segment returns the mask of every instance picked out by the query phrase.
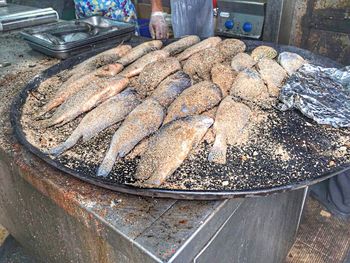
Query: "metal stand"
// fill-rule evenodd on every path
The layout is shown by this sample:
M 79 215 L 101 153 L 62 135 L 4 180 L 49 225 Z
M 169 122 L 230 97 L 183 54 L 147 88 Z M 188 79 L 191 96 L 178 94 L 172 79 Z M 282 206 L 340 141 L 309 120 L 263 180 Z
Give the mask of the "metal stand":
M 293 243 L 304 201 L 304 190 L 298 190 L 265 197 L 260 197 L 219 201 L 181 201 L 162 199 L 140 198 L 122 194 L 116 194 L 92 187 L 93 197 L 83 200 L 79 199 L 69 188 L 65 190 L 65 194 L 50 196 L 52 192 L 47 188 L 48 193 L 38 192 L 43 188 L 32 181 L 28 183 L 28 173 L 32 173 L 36 168 L 28 169 L 13 164 L 1 150 L 0 159 L 0 221 L 24 247 L 39 259 L 48 262 L 212 262 L 218 261 L 223 262 L 282 262 Z M 60 176 L 64 179 L 71 179 L 57 172 L 54 176 Z M 106 195 L 112 198 L 113 202 L 106 202 Z M 25 159 L 24 163 L 37 161 L 30 159 Z M 78 182 L 79 186 L 86 184 Z

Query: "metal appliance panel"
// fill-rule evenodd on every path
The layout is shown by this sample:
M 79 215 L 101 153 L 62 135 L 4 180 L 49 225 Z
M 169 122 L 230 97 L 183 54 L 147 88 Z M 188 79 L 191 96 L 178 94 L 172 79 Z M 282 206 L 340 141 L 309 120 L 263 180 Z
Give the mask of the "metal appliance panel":
M 263 32 L 265 16 L 265 2 L 250 1 L 228 0 L 217 0 L 217 6 L 218 10 L 217 11 L 218 15 L 216 29 L 216 34 L 219 35 L 234 37 L 241 37 L 257 39 L 261 39 Z

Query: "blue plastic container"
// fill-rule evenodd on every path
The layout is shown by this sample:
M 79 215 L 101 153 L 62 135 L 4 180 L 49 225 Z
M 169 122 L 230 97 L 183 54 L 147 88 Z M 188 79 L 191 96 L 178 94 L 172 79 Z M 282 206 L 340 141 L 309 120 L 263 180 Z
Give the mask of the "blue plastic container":
M 144 37 L 151 38 L 151 35 L 149 30 L 149 26 L 150 20 L 148 19 L 137 19 L 137 23 L 138 21 L 140 35 Z

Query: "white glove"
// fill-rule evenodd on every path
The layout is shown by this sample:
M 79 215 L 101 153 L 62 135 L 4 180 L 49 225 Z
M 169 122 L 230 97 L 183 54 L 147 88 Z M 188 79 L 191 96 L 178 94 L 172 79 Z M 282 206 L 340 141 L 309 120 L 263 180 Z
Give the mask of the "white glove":
M 165 16 L 164 16 L 163 12 L 152 12 L 150 21 L 149 25 L 149 29 L 152 37 L 154 39 L 164 39 L 168 38 L 168 26 L 165 20 Z

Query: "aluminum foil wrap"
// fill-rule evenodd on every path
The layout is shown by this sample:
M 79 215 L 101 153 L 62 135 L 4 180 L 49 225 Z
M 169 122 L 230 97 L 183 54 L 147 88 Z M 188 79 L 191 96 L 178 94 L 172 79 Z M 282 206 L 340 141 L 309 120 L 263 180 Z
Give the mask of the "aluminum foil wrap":
M 325 68 L 311 64 L 307 64 L 302 67 L 287 80 L 285 85 L 282 87 L 279 99 L 283 104 L 278 105 L 280 110 L 287 110 L 293 108 L 300 110 L 305 115 L 320 124 L 327 124 L 337 128 L 342 127 L 350 127 L 350 65 L 342 69 L 332 68 Z

